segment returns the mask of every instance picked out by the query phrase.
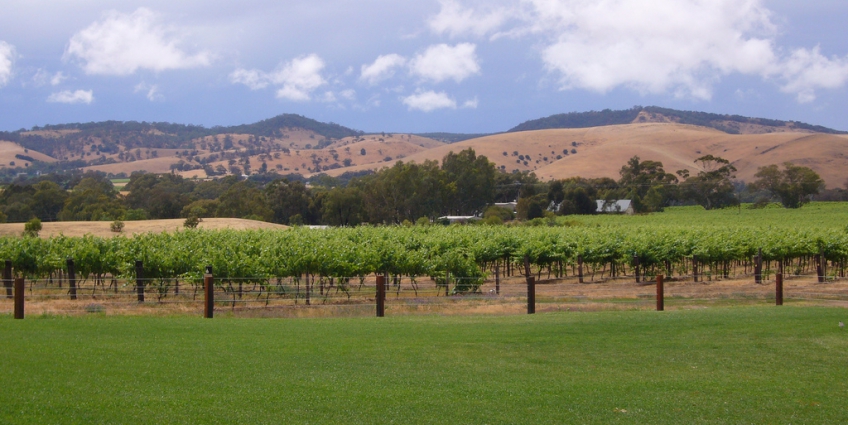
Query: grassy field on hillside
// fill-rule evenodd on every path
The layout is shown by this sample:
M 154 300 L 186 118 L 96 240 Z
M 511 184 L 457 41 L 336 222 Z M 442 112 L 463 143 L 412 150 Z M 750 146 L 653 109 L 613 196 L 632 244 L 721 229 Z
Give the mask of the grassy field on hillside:
M 837 229 L 848 229 L 848 202 L 814 202 L 797 209 L 782 208 L 776 203 L 762 209 L 751 209 L 749 204 L 744 204 L 739 207 L 705 211 L 701 206 L 668 207 L 663 212 L 628 216 L 611 214 L 603 215 L 558 217 L 558 220 L 583 225 L 657 226 L 661 227 L 670 226 L 746 226 L 767 229 L 771 227 L 787 227 Z
M 414 317 L 276 320 L 131 317 L 34 317 L 20 322 L 1 317 L 0 423 L 430 423 L 434 424 L 651 423 L 848 423 L 848 333 L 836 325 L 848 318 L 846 309 L 787 307 L 746 307 L 662 312 L 561 313 L 502 317 Z

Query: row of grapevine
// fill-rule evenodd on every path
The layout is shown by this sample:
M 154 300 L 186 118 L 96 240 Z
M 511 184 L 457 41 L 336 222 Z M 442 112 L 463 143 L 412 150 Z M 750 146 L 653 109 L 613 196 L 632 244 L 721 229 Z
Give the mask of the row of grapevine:
M 643 226 L 639 227 L 538 227 L 534 228 L 435 226 L 431 227 L 362 227 L 319 230 L 297 229 L 282 231 L 208 231 L 198 230 L 109 238 L 92 237 L 0 238 L 0 259 L 11 260 L 17 274 L 33 278 L 50 278 L 63 271 L 68 257 L 75 261 L 77 274 L 86 279 L 107 276 L 134 277 L 134 261 L 143 260 L 145 278 L 159 279 L 174 278 L 199 280 L 206 265 L 211 265 L 218 279 L 262 279 L 310 275 L 355 278 L 377 273 L 414 278 L 420 276 L 440 277 L 447 272 L 458 278 L 481 279 L 498 264 L 506 270 L 528 258 L 535 270 L 554 269 L 559 274 L 576 265 L 579 259 L 593 271 L 610 266 L 621 270 L 633 266 L 633 257 L 638 256 L 639 266 L 647 273 L 660 271 L 686 273 L 692 257 L 714 269 L 747 262 L 761 249 L 764 261 L 794 261 L 822 254 L 829 260 L 843 264 L 848 257 L 848 233 L 840 230 L 784 228 Z

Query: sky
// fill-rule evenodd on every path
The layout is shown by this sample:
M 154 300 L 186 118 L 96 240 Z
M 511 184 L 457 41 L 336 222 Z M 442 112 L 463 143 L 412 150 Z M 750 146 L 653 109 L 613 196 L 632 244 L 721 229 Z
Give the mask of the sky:
M 504 131 L 524 121 L 560 113 L 654 105 L 670 108 L 800 121 L 848 131 L 848 2 L 841 0 L 540 0 L 238 0 L 127 0 L 3 0 L 0 10 L 0 130 L 8 131 L 50 124 L 112 120 L 159 121 L 209 126 L 251 123 L 287 112 L 368 132 L 434 132 L 483 133 Z

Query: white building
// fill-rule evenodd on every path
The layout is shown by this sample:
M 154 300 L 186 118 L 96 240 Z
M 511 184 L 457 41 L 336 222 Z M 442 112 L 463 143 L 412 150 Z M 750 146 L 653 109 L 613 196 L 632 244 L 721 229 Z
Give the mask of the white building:
M 613 200 L 609 201 L 601 200 L 596 200 L 597 204 L 596 213 L 620 213 L 630 215 L 634 214 L 634 211 L 631 200 Z

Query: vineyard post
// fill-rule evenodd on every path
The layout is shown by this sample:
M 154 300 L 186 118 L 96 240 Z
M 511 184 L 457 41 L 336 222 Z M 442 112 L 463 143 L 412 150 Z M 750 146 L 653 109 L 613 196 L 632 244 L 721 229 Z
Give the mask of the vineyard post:
M 206 272 L 204 275 L 204 318 L 213 318 L 214 312 L 214 278 L 212 274 L 212 266 L 206 266 Z
M 3 283 L 6 290 L 6 299 L 13 299 L 13 292 L 12 269 L 12 262 L 9 260 L 5 260 L 5 263 L 3 273 Z
M 817 257 L 817 265 L 818 283 L 825 283 L 826 269 L 826 260 L 823 252 L 823 248 L 821 244 L 819 244 L 819 253 Z
M 140 259 L 135 261 L 136 280 L 137 302 L 142 303 L 145 301 L 144 296 L 144 283 L 143 278 L 144 272 L 143 267 L 143 263 Z
M 692 260 L 693 272 L 694 282 L 698 283 L 698 264 L 697 255 L 693 255 Z
M 636 283 L 640 283 L 640 276 L 639 267 L 640 263 L 638 255 L 634 254 L 633 257 L 633 262 L 634 266 Z
M 776 306 L 783 306 L 783 274 L 779 272 L 776 276 Z
M 527 310 L 528 314 L 535 314 L 535 277 L 531 275 L 532 276 L 527 276 L 527 303 L 528 301 Z
M 760 284 L 762 283 L 762 249 L 760 248 L 756 257 L 755 258 L 755 283 Z
M 657 291 L 656 300 L 657 304 L 656 307 L 657 311 L 664 311 L 664 276 L 660 274 L 656 276 Z
M 384 275 L 377 275 L 376 280 L 376 317 L 384 317 L 385 311 L 386 279 Z
M 14 319 L 24 319 L 24 303 L 25 287 L 23 278 L 17 278 L 14 282 Z
M 584 283 L 583 268 L 583 259 L 582 255 L 578 255 L 577 259 L 578 263 L 578 283 Z
M 499 272 L 500 268 L 498 263 L 495 266 L 495 276 L 496 294 L 499 295 L 500 293 L 500 276 Z
M 76 286 L 76 282 L 75 267 L 73 259 L 68 258 L 66 262 L 67 267 L 68 271 L 68 277 L 70 296 L 70 300 L 77 300 Z

